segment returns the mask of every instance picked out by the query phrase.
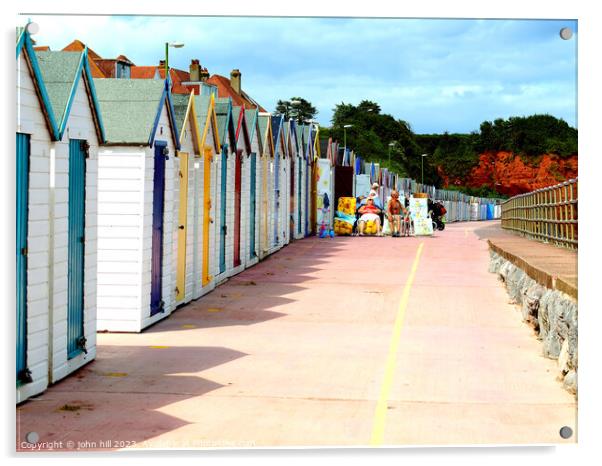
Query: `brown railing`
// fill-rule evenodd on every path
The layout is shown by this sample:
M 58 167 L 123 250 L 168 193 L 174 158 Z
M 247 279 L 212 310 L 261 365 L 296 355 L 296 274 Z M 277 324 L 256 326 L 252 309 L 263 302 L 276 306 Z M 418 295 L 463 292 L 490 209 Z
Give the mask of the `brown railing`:
M 502 203 L 501 223 L 503 228 L 517 232 L 527 237 L 573 249 L 577 249 L 578 245 L 578 182 L 577 178 L 557 185 L 551 186 L 513 197 Z

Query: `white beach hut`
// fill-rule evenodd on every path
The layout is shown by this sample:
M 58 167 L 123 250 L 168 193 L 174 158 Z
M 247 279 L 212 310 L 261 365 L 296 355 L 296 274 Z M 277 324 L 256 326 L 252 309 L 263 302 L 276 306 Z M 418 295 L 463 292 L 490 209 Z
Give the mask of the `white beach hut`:
M 179 140 L 168 83 L 156 80 L 94 79 L 107 139 L 99 152 L 98 251 L 98 330 L 138 332 L 170 314 L 176 306 L 176 259 L 173 252 L 178 230 L 177 217 L 180 185 L 174 182 L 180 169 L 176 152 L 179 148 Z

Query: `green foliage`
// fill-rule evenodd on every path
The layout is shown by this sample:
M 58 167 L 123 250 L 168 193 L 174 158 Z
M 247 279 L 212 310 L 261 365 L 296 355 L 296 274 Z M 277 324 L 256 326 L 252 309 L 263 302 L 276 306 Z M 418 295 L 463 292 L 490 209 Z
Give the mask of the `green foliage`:
M 483 186 L 476 188 L 466 186 L 450 185 L 444 189 L 452 191 L 457 191 L 461 192 L 470 196 L 488 198 L 505 199 L 509 197 L 505 195 L 498 192 L 494 189 L 488 186 Z
M 533 115 L 528 117 L 511 117 L 507 120 L 497 119 L 493 122 L 485 121 L 480 125 L 480 140 L 476 147 L 479 152 L 494 151 L 509 151 L 524 156 L 536 156 L 544 154 L 557 154 L 564 158 L 577 153 L 577 140 L 578 133 L 576 129 L 570 127 L 564 120 L 556 118 L 550 115 Z
M 552 153 L 565 157 L 577 153 L 577 131 L 562 120 L 549 115 L 534 115 L 527 117 L 514 117 L 483 122 L 478 132 L 467 134 L 415 134 L 407 122 L 382 113 L 379 104 L 364 99 L 358 106 L 341 102 L 333 110 L 332 127 L 320 129 L 321 138 L 332 137 L 353 150 L 366 161 L 378 162 L 402 175 L 420 181 L 424 170 L 424 183 L 440 186 L 442 181 L 436 167 L 441 167 L 445 174 L 453 178 L 465 179 L 478 163 L 479 154 L 486 152 L 507 151 L 521 155 L 527 163 L 536 162 L 543 154 Z M 500 197 L 499 193 L 487 187 L 472 189 L 462 187 L 463 191 L 479 197 Z
M 317 109 L 308 101 L 306 99 L 299 97 L 293 97 L 288 100 L 278 100 L 275 110 L 275 113 L 284 115 L 286 119 L 293 118 L 299 123 L 303 123 L 304 121 L 313 119 L 318 113 Z

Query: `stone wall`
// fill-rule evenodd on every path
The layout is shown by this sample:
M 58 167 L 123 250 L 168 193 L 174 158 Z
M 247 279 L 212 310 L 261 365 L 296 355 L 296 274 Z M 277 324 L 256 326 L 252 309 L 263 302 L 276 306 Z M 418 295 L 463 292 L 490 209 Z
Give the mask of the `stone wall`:
M 578 346 L 577 341 L 578 330 L 577 323 L 578 316 L 577 301 L 561 291 L 549 289 L 541 285 L 528 276 L 524 271 L 491 250 L 489 271 L 496 274 L 504 284 L 513 303 L 520 307 L 523 320 L 533 328 L 538 338 L 542 343 L 542 350 L 544 356 L 558 361 L 559 372 L 558 377 L 565 389 L 575 395 L 577 391 Z

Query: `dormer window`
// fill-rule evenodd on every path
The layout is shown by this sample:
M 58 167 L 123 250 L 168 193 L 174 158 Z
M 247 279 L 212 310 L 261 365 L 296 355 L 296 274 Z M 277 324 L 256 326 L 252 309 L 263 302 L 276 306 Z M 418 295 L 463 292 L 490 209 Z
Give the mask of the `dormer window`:
M 130 64 L 124 62 L 118 61 L 117 60 L 116 65 L 115 77 L 118 78 L 126 79 L 130 79 L 131 75 L 130 74 Z

